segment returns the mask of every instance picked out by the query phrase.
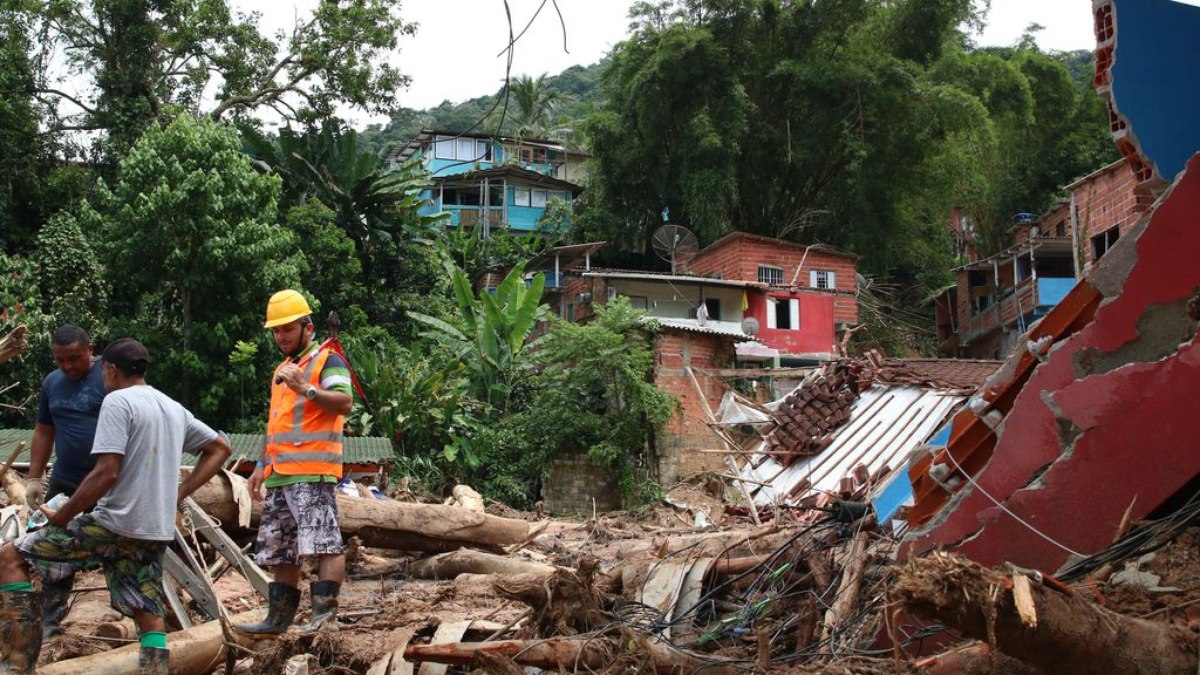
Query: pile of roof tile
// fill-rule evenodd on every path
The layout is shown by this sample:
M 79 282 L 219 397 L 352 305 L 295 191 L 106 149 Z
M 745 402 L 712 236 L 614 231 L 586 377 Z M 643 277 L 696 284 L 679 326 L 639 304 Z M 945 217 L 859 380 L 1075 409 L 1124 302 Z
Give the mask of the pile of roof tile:
M 862 388 L 870 383 L 869 376 L 865 381 L 861 378 L 868 370 L 866 361 L 860 360 L 829 362 L 782 400 L 774 415 L 774 423 L 764 434 L 770 450 L 779 454 L 779 461 L 786 465 L 798 458 L 811 456 L 820 452 L 832 443 L 832 432 L 848 420 L 852 406 Z
M 830 445 L 838 428 L 848 421 L 854 404 L 860 393 L 875 384 L 897 386 L 911 385 L 941 390 L 948 394 L 970 395 L 982 387 L 987 377 L 999 367 L 1000 362 L 933 359 L 902 359 L 886 358 L 873 350 L 858 358 L 829 362 L 815 372 L 782 400 L 772 416 L 774 421 L 764 431 L 767 448 L 785 467 L 798 458 L 815 456 Z

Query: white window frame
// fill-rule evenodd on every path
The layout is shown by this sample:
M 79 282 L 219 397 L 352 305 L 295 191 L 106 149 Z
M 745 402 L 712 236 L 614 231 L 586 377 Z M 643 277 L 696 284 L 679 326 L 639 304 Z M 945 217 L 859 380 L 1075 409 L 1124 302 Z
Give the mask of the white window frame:
M 531 206 L 535 208 L 546 208 L 548 201 L 548 191 L 544 189 L 531 189 Z
M 822 290 L 836 290 L 836 276 L 833 271 L 823 270 L 810 270 L 810 287 Z
M 447 136 L 436 136 L 434 143 L 434 157 L 437 159 L 458 159 L 455 152 L 456 144 L 456 138 Z M 450 152 L 447 154 L 444 149 L 448 148 Z
M 513 205 L 516 206 L 529 207 L 531 204 L 531 192 L 529 188 L 514 188 Z
M 757 274 L 758 282 L 773 286 L 782 286 L 784 279 L 784 271 L 782 268 L 759 264 Z M 770 279 L 766 279 L 765 271 L 770 273 Z M 775 281 L 777 278 L 777 284 Z

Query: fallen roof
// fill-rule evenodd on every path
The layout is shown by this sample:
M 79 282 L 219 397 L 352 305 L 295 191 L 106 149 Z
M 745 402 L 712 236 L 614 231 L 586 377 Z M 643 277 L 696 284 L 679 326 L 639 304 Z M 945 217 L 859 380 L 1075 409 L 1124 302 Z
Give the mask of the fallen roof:
M 347 464 L 390 464 L 394 462 L 394 453 L 389 439 L 382 437 L 345 437 L 343 445 L 343 462 Z M 233 449 L 231 460 L 242 458 L 254 460 L 261 454 L 264 436 L 256 434 L 226 434 Z M 27 447 L 16 457 L 15 464 L 27 464 L 30 459 L 30 447 L 34 431 L 23 429 L 0 429 L 0 454 L 7 454 L 15 444 L 24 441 Z M 184 464 L 193 461 L 196 455 L 184 452 Z
M 885 359 L 874 374 L 874 379 L 881 383 L 923 385 L 934 388 L 972 393 L 983 386 L 987 378 L 996 372 L 1004 362 L 992 360 L 937 359 Z
M 854 489 L 862 488 L 865 476 L 873 483 L 881 482 L 892 472 L 906 465 L 909 453 L 936 431 L 966 398 L 919 386 L 892 386 L 873 384 L 851 404 L 848 421 L 832 433 L 832 442 L 816 455 L 795 461 L 788 465 L 775 456 L 760 454 L 742 470 L 742 477 L 757 483 L 748 485 L 756 503 L 765 505 L 780 502 L 793 505 L 812 495 L 844 492 L 843 480 L 858 473 L 854 483 Z
M 810 373 L 803 382 L 784 397 L 766 406 L 772 414 L 760 432 L 764 435 L 752 461 L 743 469 L 743 476 L 755 482 L 755 498 L 762 504 L 782 500 L 792 505 L 820 494 L 864 497 L 869 487 L 882 483 L 892 472 L 906 465 L 910 451 L 928 439 L 970 395 L 978 391 L 1001 364 L 997 361 L 936 359 L 894 359 L 872 351 L 859 358 L 833 361 Z

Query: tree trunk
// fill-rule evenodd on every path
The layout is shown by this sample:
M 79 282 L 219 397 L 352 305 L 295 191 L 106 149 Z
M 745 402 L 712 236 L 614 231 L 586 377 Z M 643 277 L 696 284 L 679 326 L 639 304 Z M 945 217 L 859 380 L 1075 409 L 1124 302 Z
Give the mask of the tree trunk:
M 412 577 L 426 579 L 452 579 L 463 573 L 480 574 L 509 574 L 532 573 L 549 575 L 555 571 L 556 566 L 463 548 L 456 551 L 441 554 L 412 562 L 407 571 Z
M 214 665 L 225 661 L 225 644 L 220 621 L 210 621 L 192 628 L 167 634 L 170 657 L 169 669 L 172 675 L 198 675 L 211 672 Z M 49 664 L 38 668 L 39 675 L 77 675 L 81 673 L 92 675 L 125 675 L 138 672 L 139 645 L 135 642 L 113 650 Z M 230 617 L 230 622 L 236 624 L 258 622 L 265 616 L 265 610 L 259 609 Z
M 404 653 L 405 659 L 414 663 L 427 661 L 439 663 L 466 665 L 478 665 L 483 654 L 510 659 L 518 665 L 557 670 L 569 663 L 575 672 L 600 670 L 623 658 L 632 658 L 640 667 L 652 664 L 652 670 L 661 673 L 683 673 L 700 672 L 712 675 L 732 675 L 740 670 L 716 658 L 706 658 L 691 654 L 683 650 L 629 634 L 626 639 L 616 640 L 607 637 L 555 638 L 540 640 L 514 640 L 474 643 L 408 645 Z M 651 669 L 640 669 L 636 672 L 646 672 Z
M 1062 675 L 1101 673 L 1197 673 L 1197 636 L 1184 628 L 1123 616 L 1093 604 L 1071 593 L 1037 584 L 1030 589 L 1034 609 L 1021 614 L 1014 599 L 1012 576 L 984 568 L 960 556 L 940 555 L 916 560 L 900 572 L 900 577 L 893 590 L 893 597 L 914 614 L 952 626 L 968 637 L 986 641 L 1001 652 L 1047 672 Z
M 497 548 L 523 542 L 529 534 L 529 522 L 472 512 L 458 507 L 350 497 L 338 494 L 337 503 L 341 518 L 341 528 L 344 537 L 358 536 L 366 546 L 411 551 L 445 552 L 468 546 Z M 218 474 L 191 496 L 208 514 L 220 520 L 226 530 L 237 530 L 238 511 L 228 479 Z M 252 506 L 251 527 L 257 527 L 263 503 L 255 500 Z

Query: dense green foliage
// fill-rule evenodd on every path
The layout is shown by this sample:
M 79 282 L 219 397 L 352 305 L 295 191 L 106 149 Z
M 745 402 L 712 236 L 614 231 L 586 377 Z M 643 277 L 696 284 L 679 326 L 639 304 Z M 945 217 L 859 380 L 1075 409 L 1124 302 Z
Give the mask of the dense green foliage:
M 594 163 L 574 238 L 620 242 L 631 252 L 643 251 L 665 208 L 673 222 L 694 229 L 704 245 L 733 230 L 840 247 L 861 254 L 860 271 L 893 281 L 901 290 L 900 305 L 919 305 L 949 281 L 948 213 L 957 206 L 973 217 L 981 234 L 980 249 L 987 254 L 1008 244 L 1010 217 L 1017 211 L 1039 212 L 1050 205 L 1063 185 L 1115 158 L 1098 98 L 1069 73 L 1070 56 L 1040 53 L 1031 37 L 1010 49 L 978 49 L 967 44 L 959 26 L 977 18 L 971 0 L 856 2 L 683 0 L 639 4 L 634 8 L 635 33 L 615 48 L 603 76 L 605 107 L 588 118 L 585 130 Z
M 256 110 L 268 108 L 287 119 L 329 118 L 338 104 L 375 112 L 391 110 L 397 90 L 408 81 L 387 60 L 397 47 L 398 39 L 415 29 L 397 16 L 392 0 L 358 0 L 318 3 L 309 17 L 297 17 L 293 29 L 272 37 L 257 26 L 257 16 L 233 11 L 226 0 L 184 0 L 177 2 L 150 2 L 146 0 L 62 0 L 46 3 L 6 3 L 15 17 L 41 38 L 29 46 L 30 58 L 45 70 L 33 73 L 30 91 L 39 100 L 52 102 L 51 130 L 89 129 L 107 132 L 98 150 L 109 162 L 120 158 L 153 121 L 168 121 L 179 113 L 246 119 Z M 53 85 L 48 68 L 59 59 L 95 83 L 95 91 L 66 92 Z
M 556 456 L 587 454 L 594 460 L 611 468 L 620 478 L 623 494 L 635 496 L 634 463 L 642 457 L 652 430 L 661 429 L 675 409 L 676 400 L 646 379 L 653 366 L 652 334 L 641 320 L 642 312 L 631 307 L 627 298 L 622 298 L 598 308 L 595 320 L 583 325 L 554 320 L 550 331 L 542 341 L 536 357 L 541 367 L 531 383 L 530 404 L 509 423 L 528 450 L 521 455 L 534 466 L 544 466 Z
M 234 130 L 217 123 L 198 121 L 184 115 L 164 128 L 151 127 L 121 163 L 113 186 L 100 185 L 95 198 L 84 203 L 79 218 L 86 228 L 96 233 L 113 282 L 112 307 L 120 322 L 113 326 L 115 333 L 140 336 L 153 355 L 156 380 L 172 383 L 174 392 L 199 415 L 219 419 L 235 417 L 232 406 L 237 383 L 225 365 L 236 339 L 264 335 L 258 309 L 274 290 L 297 285 L 305 265 L 298 239 L 275 221 L 280 179 L 254 170 Z

